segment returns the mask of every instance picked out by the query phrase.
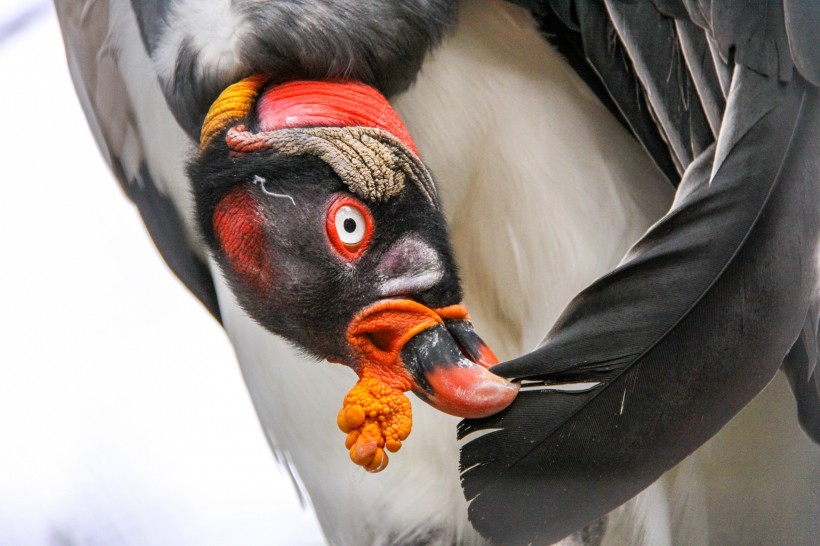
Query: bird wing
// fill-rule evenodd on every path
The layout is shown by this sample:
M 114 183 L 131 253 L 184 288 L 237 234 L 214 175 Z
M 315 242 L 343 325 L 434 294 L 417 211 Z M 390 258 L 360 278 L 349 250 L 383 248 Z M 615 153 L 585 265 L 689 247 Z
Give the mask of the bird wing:
M 128 3 L 89 2 L 55 2 L 63 34 L 68 64 L 77 93 L 95 139 L 103 155 L 126 194 L 136 205 L 149 233 L 164 259 L 172 270 L 217 319 L 219 314 L 214 286 L 201 249 L 185 218 L 189 191 L 184 175 L 184 162 L 189 153 L 190 142 L 175 123 L 161 94 L 153 68 L 142 48 L 136 25 Z
M 818 282 L 820 135 L 820 102 L 818 98 L 818 10 L 797 2 L 769 2 L 763 10 L 730 1 L 593 2 L 558 0 L 547 2 L 523 2 L 543 23 L 541 27 L 587 60 L 629 126 L 671 180 L 682 174 L 672 209 L 635 244 L 616 269 L 592 284 L 572 301 L 538 350 L 494 368 L 500 374 L 523 381 L 522 392 L 511 407 L 495 416 L 460 424 L 462 477 L 472 523 L 481 533 L 502 543 L 552 543 L 622 504 L 709 439 L 760 392 L 783 365 L 796 397 L 801 424 L 814 441 L 820 441 L 820 379 L 817 372 Z M 592 382 L 595 387 L 573 392 L 555 390 L 556 384 Z

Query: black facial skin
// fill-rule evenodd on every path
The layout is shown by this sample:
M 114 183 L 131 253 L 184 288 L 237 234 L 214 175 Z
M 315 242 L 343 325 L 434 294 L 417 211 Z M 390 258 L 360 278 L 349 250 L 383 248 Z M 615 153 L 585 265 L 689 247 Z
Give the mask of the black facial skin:
M 239 158 L 230 157 L 223 141 L 190 163 L 188 172 L 194 187 L 199 228 L 242 308 L 265 328 L 287 339 L 310 355 L 354 365 L 353 358 L 345 338 L 347 328 L 354 315 L 369 305 L 385 297 L 379 294 L 376 268 L 387 251 L 405 235 L 413 234 L 436 250 L 444 270 L 443 279 L 430 289 L 415 294 L 395 294 L 413 299 L 431 308 L 442 307 L 461 302 L 462 295 L 445 223 L 441 212 L 430 204 L 415 185 L 408 182 L 402 192 L 383 203 L 368 202 L 352 194 L 327 164 L 312 156 L 288 157 L 268 151 L 249 154 Z M 257 203 L 263 220 L 269 257 L 276 273 L 264 289 L 248 285 L 233 270 L 214 233 L 213 222 L 214 211 L 222 198 L 237 185 L 245 188 Z M 352 195 L 370 208 L 374 222 L 373 237 L 363 255 L 352 263 L 333 250 L 326 231 L 327 208 L 338 195 Z M 264 188 L 254 181 L 257 176 L 265 179 Z M 293 199 L 269 195 L 266 191 L 289 196 Z

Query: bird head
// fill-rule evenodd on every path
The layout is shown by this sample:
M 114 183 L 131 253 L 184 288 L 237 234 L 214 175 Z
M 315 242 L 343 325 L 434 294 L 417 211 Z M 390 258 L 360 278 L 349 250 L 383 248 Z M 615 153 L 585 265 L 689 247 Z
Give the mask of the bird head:
M 337 419 L 354 462 L 374 472 L 387 465 L 385 450 L 397 451 L 411 430 L 410 404 L 403 393 L 410 390 L 439 410 L 462 417 L 483 417 L 504 409 L 517 394 L 517 386 L 487 371 L 498 360 L 474 331 L 464 305 L 455 262 L 434 184 L 401 120 L 375 89 L 356 82 L 295 82 L 267 87 L 265 77 L 252 76 L 226 89 L 213 105 L 203 124 L 200 154 L 189 165 L 200 230 L 240 305 L 258 323 L 314 356 L 351 367 L 361 379 L 346 397 Z

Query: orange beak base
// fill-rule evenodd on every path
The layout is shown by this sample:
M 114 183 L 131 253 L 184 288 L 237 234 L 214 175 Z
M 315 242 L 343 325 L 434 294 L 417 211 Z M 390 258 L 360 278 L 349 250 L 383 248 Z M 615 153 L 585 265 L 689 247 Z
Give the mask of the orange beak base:
M 488 368 L 497 363 L 497 358 L 472 329 L 466 309 L 461 304 L 434 310 L 414 301 L 406 299 L 388 299 L 376 303 L 365 309 L 351 321 L 347 335 L 356 359 L 355 369 L 361 380 L 348 394 L 337 420 L 340 429 L 348 434 L 346 442 L 352 461 L 373 473 L 381 470 L 388 464 L 385 450 L 396 452 L 409 434 L 412 422 L 409 401 L 403 393 L 411 389 L 421 398 L 439 410 L 459 417 L 478 418 L 494 414 L 506 408 L 518 394 L 518 385 L 490 372 Z

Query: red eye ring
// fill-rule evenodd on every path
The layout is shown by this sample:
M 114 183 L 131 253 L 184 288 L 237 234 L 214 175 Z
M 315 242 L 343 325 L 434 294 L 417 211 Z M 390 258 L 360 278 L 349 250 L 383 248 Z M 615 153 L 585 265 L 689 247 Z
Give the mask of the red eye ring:
M 329 206 L 326 218 L 326 231 L 332 247 L 344 260 L 353 261 L 360 257 L 368 247 L 373 234 L 374 221 L 369 208 L 360 201 L 348 195 L 341 195 L 332 201 Z

